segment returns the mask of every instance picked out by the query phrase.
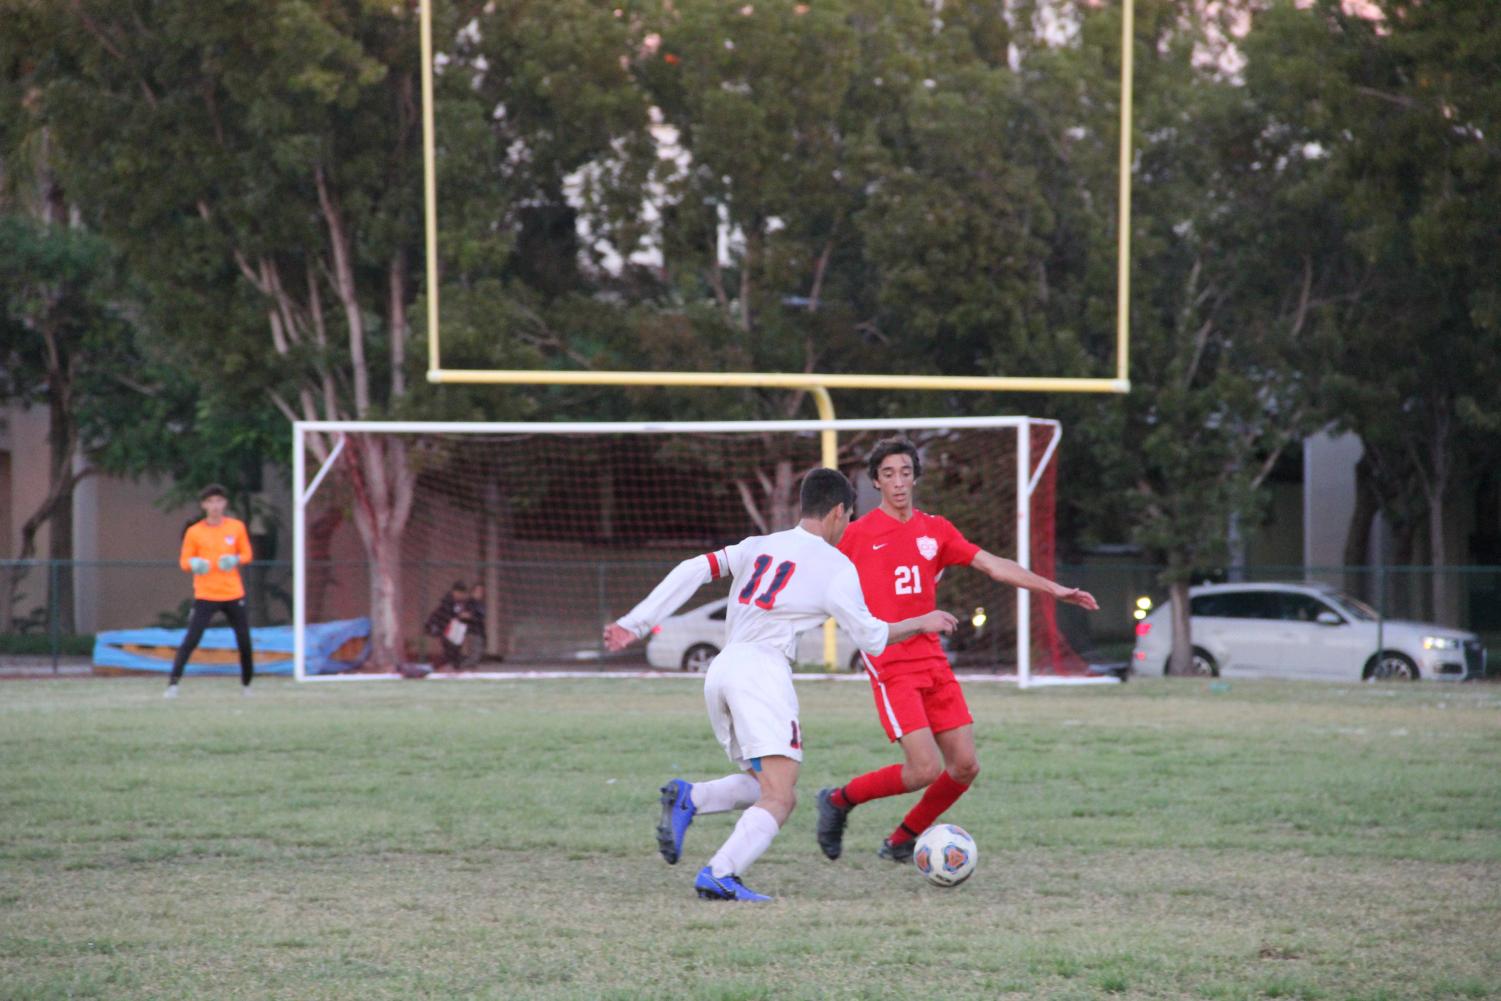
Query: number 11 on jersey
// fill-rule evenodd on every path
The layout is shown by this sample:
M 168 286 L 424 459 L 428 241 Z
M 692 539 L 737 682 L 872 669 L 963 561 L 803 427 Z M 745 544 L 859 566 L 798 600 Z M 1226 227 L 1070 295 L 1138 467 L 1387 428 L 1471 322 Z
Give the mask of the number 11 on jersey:
M 922 594 L 922 583 L 918 565 L 911 566 L 899 566 L 895 568 L 895 594 Z
M 779 564 L 767 589 L 753 600 L 759 608 L 769 610 L 774 606 L 777 595 L 786 585 L 795 569 L 795 562 L 784 561 Z M 772 557 L 763 554 L 756 557 L 753 566 L 753 575 L 738 595 L 738 601 L 742 604 L 751 604 L 751 597 L 755 592 L 772 561 Z

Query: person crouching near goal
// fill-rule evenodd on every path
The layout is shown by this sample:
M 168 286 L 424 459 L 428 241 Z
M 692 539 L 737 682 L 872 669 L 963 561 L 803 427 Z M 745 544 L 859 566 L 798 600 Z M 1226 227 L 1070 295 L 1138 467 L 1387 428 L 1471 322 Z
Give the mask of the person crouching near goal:
M 943 649 L 933 636 L 918 636 L 864 657 L 879 719 L 890 740 L 900 744 L 905 761 L 857 776 L 841 787 L 819 790 L 816 838 L 827 858 L 839 859 L 848 816 L 857 804 L 920 790 L 926 791 L 877 851 L 878 857 L 900 863 L 912 860 L 914 840 L 962 796 L 978 775 L 972 716 Z M 922 469 L 917 447 L 899 436 L 878 442 L 868 459 L 868 474 L 881 496 L 880 506 L 857 519 L 837 545 L 856 567 L 866 603 L 876 614 L 887 617 L 919 615 L 935 607 L 938 577 L 947 566 L 968 565 L 1003 584 L 1028 589 L 1094 612 L 1099 606 L 1090 593 L 1055 583 L 968 541 L 948 520 L 914 508 L 913 491 Z
M 634 609 L 604 629 L 604 644 L 614 652 L 625 648 L 685 603 L 705 583 L 728 575 L 731 581 L 726 644 L 705 673 L 705 698 L 712 730 L 739 772 L 708 782 L 669 781 L 661 790 L 662 816 L 657 833 L 659 851 L 669 864 L 677 864 L 686 832 L 695 815 L 744 810 L 730 836 L 698 873 L 694 885 L 700 898 L 761 902 L 772 898 L 746 888 L 741 880 L 754 861 L 764 853 L 793 810 L 802 749 L 798 702 L 790 673 L 797 635 L 833 617 L 866 653 L 875 653 L 918 634 L 953 631 L 955 617 L 936 609 L 892 624 L 877 619 L 868 611 L 854 566 L 835 546 L 848 524 L 855 491 L 838 470 L 816 469 L 807 474 L 800 488 L 800 524 L 783 532 L 747 538 L 738 544 L 683 561 Z
M 253 654 L 243 585 L 238 568 L 252 561 L 252 552 L 246 527 L 242 521 L 226 516 L 227 494 L 222 486 L 212 484 L 202 489 L 199 500 L 206 517 L 188 527 L 183 538 L 180 559 L 180 568 L 193 575 L 194 600 L 185 637 L 176 653 L 165 697 L 174 699 L 188 659 L 197 647 L 208 624 L 219 611 L 223 613 L 233 629 L 240 660 L 242 692 L 248 696 L 253 677 Z

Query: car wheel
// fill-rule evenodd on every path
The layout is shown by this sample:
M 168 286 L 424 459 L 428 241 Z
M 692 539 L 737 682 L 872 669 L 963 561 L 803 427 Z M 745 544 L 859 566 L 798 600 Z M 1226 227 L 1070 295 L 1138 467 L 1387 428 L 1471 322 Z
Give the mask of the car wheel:
M 695 644 L 686 650 L 681 661 L 681 670 L 685 672 L 702 673 L 707 670 L 710 664 L 719 652 L 718 648 L 708 644 Z
M 1416 663 L 1409 657 L 1399 652 L 1387 650 L 1368 661 L 1362 678 L 1367 681 L 1397 680 L 1416 681 L 1420 676 Z
M 1198 647 L 1192 647 L 1190 676 L 1219 677 L 1219 667 L 1214 657 L 1206 651 Z M 1164 663 L 1163 675 L 1168 675 L 1170 671 L 1171 658 Z

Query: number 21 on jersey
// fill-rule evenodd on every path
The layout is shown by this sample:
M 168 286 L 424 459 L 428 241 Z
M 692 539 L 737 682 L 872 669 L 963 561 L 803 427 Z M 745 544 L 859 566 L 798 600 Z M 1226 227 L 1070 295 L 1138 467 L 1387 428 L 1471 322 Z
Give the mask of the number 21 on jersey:
M 783 561 L 777 567 L 771 581 L 764 592 L 754 598 L 754 604 L 762 609 L 769 610 L 773 607 L 777 596 L 786 585 L 795 570 L 795 562 Z M 737 597 L 740 604 L 750 604 L 754 593 L 772 562 L 772 556 L 763 554 L 756 557 L 753 566 L 753 574 Z
M 899 566 L 895 568 L 895 593 L 904 595 L 922 593 L 922 584 L 919 565 Z

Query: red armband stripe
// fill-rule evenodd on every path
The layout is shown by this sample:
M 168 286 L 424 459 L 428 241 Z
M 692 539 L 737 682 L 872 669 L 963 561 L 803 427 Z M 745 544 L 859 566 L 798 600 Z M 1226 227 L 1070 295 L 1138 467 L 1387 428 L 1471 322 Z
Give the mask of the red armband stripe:
M 706 554 L 711 570 L 711 579 L 717 579 L 721 575 L 721 571 L 718 559 L 716 553 L 711 552 Z

